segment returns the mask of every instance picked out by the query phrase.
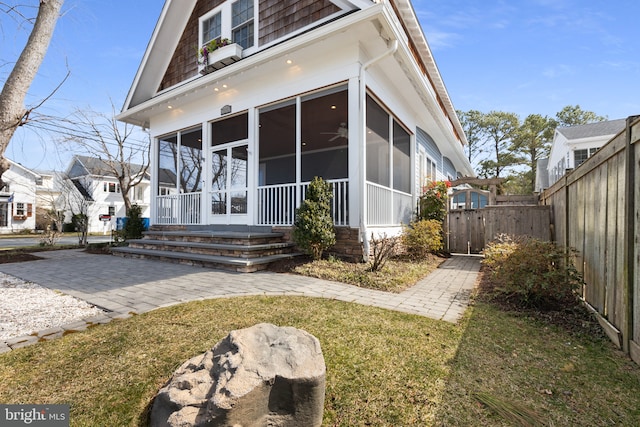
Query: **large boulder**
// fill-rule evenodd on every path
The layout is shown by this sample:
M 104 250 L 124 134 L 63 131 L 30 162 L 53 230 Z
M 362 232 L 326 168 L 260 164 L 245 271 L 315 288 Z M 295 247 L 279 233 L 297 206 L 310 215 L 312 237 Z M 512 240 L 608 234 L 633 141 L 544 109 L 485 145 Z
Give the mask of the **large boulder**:
M 150 416 L 151 426 L 240 426 L 245 427 L 271 426 L 278 427 L 321 426 L 323 412 L 326 369 L 319 341 L 307 332 L 291 327 L 280 327 L 270 324 L 262 323 L 249 328 L 233 331 L 210 350 L 184 363 L 174 374 L 170 381 L 159 392 L 154 401 Z

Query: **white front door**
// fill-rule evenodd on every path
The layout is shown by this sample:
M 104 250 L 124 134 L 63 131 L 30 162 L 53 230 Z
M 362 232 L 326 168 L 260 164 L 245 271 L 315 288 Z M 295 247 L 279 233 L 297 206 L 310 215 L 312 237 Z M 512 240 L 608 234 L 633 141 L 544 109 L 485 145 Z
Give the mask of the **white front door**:
M 211 169 L 210 182 L 210 224 L 248 224 L 248 174 L 249 158 L 248 143 L 244 141 L 216 146 L 211 149 L 210 158 Z

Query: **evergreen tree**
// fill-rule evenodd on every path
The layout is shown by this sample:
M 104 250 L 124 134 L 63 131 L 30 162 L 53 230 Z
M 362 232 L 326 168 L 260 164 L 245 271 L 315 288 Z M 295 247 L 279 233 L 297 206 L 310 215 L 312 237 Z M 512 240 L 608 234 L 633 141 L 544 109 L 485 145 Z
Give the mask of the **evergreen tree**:
M 323 252 L 335 244 L 335 232 L 331 210 L 332 193 L 331 185 L 320 178 L 315 177 L 307 189 L 305 199 L 297 210 L 294 225 L 293 236 L 294 240 L 298 246 L 315 260 L 321 259 Z

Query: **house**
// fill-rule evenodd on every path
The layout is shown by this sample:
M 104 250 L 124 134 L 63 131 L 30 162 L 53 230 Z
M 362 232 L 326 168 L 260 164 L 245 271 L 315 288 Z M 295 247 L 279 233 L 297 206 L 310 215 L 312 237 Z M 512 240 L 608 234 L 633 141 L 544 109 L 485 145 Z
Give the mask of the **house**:
M 17 163 L 7 159 L 10 164 L 10 168 L 1 176 L 6 185 L 0 190 L 0 234 L 4 234 L 28 230 L 30 231 L 36 228 L 35 216 L 36 202 L 36 187 L 41 181 L 41 176 L 35 172 Z
M 119 182 L 114 174 L 113 169 L 107 161 L 94 157 L 76 155 L 72 159 L 65 173 L 61 198 L 56 203 L 58 207 L 63 208 L 68 212 L 65 221 L 70 223 L 72 214 L 79 213 L 86 213 L 89 225 L 88 233 L 106 233 L 116 228 L 116 218 L 127 216 Z M 149 217 L 150 184 L 147 176 L 140 183 L 133 188 L 130 195 L 131 203 L 139 205 L 142 209 L 142 217 Z M 142 166 L 131 164 L 130 169 L 134 177 L 142 170 Z
M 566 127 L 558 127 L 555 132 L 549 157 L 545 169 L 538 169 L 542 171 L 546 170 L 548 177 L 548 186 L 552 185 L 565 175 L 566 171 L 576 168 L 616 135 L 625 129 L 625 119 L 619 119 Z M 538 183 L 539 187 L 535 191 L 540 192 L 547 183 L 541 178 Z
M 410 0 L 284 0 L 167 0 L 118 119 L 150 129 L 152 140 L 150 222 L 154 226 L 193 227 L 265 226 L 285 230 L 293 224 L 295 210 L 314 176 L 319 176 L 331 183 L 334 196 L 333 215 L 340 239 L 350 239 L 367 253 L 371 233 L 395 235 L 411 220 L 422 185 L 427 181 L 474 175 L 464 153 L 465 136 Z M 174 177 L 173 189 L 161 185 L 170 181 Z

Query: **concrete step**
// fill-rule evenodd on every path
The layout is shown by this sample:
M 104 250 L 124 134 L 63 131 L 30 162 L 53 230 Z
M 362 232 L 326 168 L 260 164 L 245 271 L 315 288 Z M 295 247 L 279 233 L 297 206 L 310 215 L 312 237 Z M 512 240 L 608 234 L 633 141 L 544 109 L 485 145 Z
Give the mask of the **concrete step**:
M 155 240 L 199 242 L 212 244 L 253 245 L 276 243 L 282 242 L 283 234 L 274 232 L 229 231 L 218 231 L 208 230 L 188 231 L 148 231 L 143 233 L 145 239 Z
M 247 245 L 223 243 L 215 243 L 187 241 L 163 240 L 145 238 L 128 241 L 130 248 L 150 249 L 203 254 L 209 255 L 226 256 L 249 258 L 282 254 L 289 252 L 293 249 L 294 244 L 286 242 Z
M 181 252 L 146 249 L 126 247 L 114 247 L 111 252 L 115 255 L 140 258 L 153 259 L 220 269 L 239 272 L 253 272 L 266 269 L 270 263 L 277 261 L 288 259 L 301 255 L 297 253 L 280 254 L 250 258 L 211 255 L 194 253 Z

